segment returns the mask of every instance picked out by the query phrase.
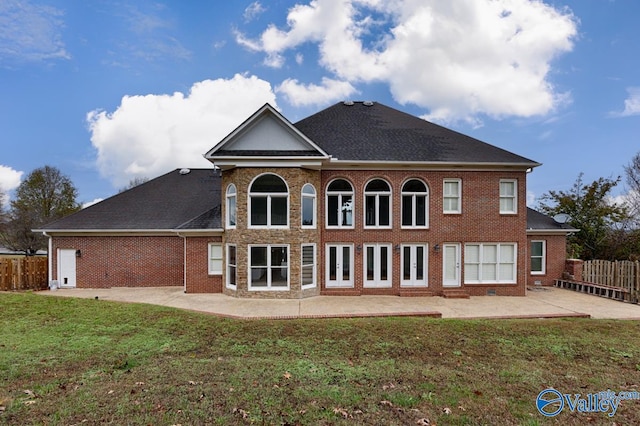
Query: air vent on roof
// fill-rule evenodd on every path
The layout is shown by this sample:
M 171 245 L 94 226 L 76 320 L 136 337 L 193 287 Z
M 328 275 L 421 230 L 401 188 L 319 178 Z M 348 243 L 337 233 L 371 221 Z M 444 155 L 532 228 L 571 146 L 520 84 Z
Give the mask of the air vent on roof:
M 188 168 L 182 168 L 181 170 L 180 168 L 179 174 L 181 175 L 185 175 L 189 174 L 191 170 Z
M 371 101 L 364 101 L 363 104 L 365 106 L 369 106 L 367 107 L 373 106 L 373 102 Z
M 354 103 L 353 101 L 346 100 L 348 101 L 344 101 L 343 104 L 347 106 L 351 106 L 355 104 Z

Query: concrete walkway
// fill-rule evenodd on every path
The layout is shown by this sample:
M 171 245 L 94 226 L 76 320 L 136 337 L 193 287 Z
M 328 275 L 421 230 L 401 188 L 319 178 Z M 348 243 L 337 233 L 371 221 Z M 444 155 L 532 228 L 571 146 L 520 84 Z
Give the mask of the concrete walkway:
M 384 316 L 426 316 L 448 318 L 534 318 L 581 317 L 640 320 L 640 305 L 626 303 L 563 289 L 547 287 L 529 290 L 526 297 L 482 296 L 466 299 L 446 299 L 442 297 L 353 296 L 320 296 L 298 300 L 276 300 L 240 299 L 220 294 L 185 294 L 182 287 L 159 287 L 151 288 L 69 289 L 37 292 L 37 294 L 60 297 L 75 297 L 124 302 L 154 304 L 214 314 L 219 316 L 235 318 L 310 318 Z

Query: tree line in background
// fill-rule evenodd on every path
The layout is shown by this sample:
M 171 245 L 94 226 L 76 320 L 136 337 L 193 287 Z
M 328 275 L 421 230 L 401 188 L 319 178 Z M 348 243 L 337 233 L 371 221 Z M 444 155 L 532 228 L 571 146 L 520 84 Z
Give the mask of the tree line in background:
M 568 256 L 587 260 L 594 259 L 617 260 L 640 260 L 640 152 L 638 152 L 624 168 L 628 191 L 623 203 L 617 203 L 612 199 L 611 191 L 622 182 L 622 178 L 600 178 L 590 183 L 584 183 L 581 173 L 569 191 L 550 191 L 542 196 L 537 207 L 540 211 L 551 216 L 562 213 L 568 214 L 570 218 L 567 224 L 579 230 L 568 237 Z
M 601 178 L 586 184 L 581 173 L 570 189 L 565 191 L 551 190 L 540 198 L 537 209 L 543 213 L 552 216 L 562 213 L 570 215 L 568 225 L 579 230 L 568 237 L 568 256 L 583 259 L 640 260 L 640 152 L 624 167 L 628 189 L 624 203 L 615 203 L 611 196 L 612 190 L 622 182 L 622 178 Z M 77 200 L 77 190 L 70 179 L 54 167 L 44 166 L 31 172 L 16 190 L 15 199 L 10 201 L 9 208 L 4 210 L 6 195 L 0 191 L 0 244 L 11 250 L 30 255 L 47 248 L 47 238 L 32 230 L 82 209 Z M 147 182 L 148 178 L 137 178 L 130 181 L 121 192 Z

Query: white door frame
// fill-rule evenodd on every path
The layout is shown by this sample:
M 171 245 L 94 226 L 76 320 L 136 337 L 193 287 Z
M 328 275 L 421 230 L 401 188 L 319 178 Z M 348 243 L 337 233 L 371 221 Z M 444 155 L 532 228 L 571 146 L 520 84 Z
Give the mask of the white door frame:
M 442 245 L 443 259 L 443 287 L 461 287 L 461 282 L 460 264 L 461 260 L 461 246 L 457 243 L 447 243 Z
M 428 287 L 428 244 L 403 244 L 401 247 L 401 265 L 400 269 L 401 287 Z M 418 257 L 418 248 L 422 248 L 423 275 L 422 279 L 417 279 L 417 273 L 418 269 L 417 265 Z M 409 279 L 405 279 L 405 249 L 409 248 L 409 257 L 408 261 L 410 266 Z
M 364 254 L 363 265 L 363 287 L 368 288 L 387 288 L 392 287 L 392 244 L 364 244 L 363 247 Z M 372 249 L 373 275 L 373 279 L 368 279 L 368 273 L 367 268 L 369 260 L 369 249 Z M 386 249 L 386 279 L 383 279 L 381 272 L 382 272 L 382 255 L 383 249 Z
M 59 288 L 76 288 L 76 249 L 58 249 L 58 272 Z
M 346 244 L 332 243 L 325 246 L 325 262 L 326 266 L 325 273 L 325 286 L 328 288 L 337 288 L 354 287 L 354 249 L 353 244 Z M 336 251 L 336 270 L 335 279 L 331 280 L 330 268 L 331 258 L 330 252 L 333 247 Z M 345 248 L 348 249 L 348 254 L 347 265 L 349 266 L 348 273 L 348 278 L 345 279 L 343 272 L 344 272 L 345 261 L 344 257 L 345 253 Z

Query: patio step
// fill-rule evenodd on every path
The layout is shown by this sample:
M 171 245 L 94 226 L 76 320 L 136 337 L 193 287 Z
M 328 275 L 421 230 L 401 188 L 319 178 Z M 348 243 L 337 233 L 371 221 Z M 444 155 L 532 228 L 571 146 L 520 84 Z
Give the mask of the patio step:
M 443 290 L 443 297 L 445 298 L 449 298 L 454 299 L 452 298 L 463 299 L 469 299 L 470 297 L 469 293 L 465 290 L 461 289 L 449 289 L 447 290 Z

